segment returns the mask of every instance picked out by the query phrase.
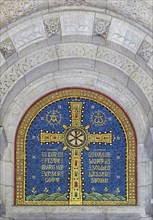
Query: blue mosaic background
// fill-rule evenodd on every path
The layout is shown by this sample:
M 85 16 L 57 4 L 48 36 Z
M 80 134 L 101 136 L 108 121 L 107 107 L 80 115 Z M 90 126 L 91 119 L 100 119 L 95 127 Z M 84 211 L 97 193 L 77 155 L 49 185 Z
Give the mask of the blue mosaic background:
M 84 109 L 82 125 L 85 126 L 89 124 L 90 125 L 89 132 L 91 133 L 95 132 L 96 133 L 103 132 L 101 133 L 112 131 L 113 135 L 113 142 L 112 146 L 101 144 L 102 145 L 90 143 L 89 145 L 90 151 L 83 151 L 84 191 L 88 193 L 91 193 L 94 186 L 95 191 L 102 194 L 104 191 L 105 187 L 107 187 L 109 193 L 115 194 L 117 188 L 121 189 L 119 195 L 126 197 L 126 142 L 124 132 L 119 122 L 116 118 L 108 109 L 101 105 L 95 102 L 90 100 L 80 99 L 67 99 L 56 102 L 48 106 L 39 113 L 34 120 L 31 125 L 27 134 L 26 151 L 26 196 L 31 195 L 32 188 L 36 187 L 36 194 L 42 193 L 45 188 L 49 189 L 48 195 L 56 192 L 59 186 L 62 194 L 66 193 L 69 188 L 68 184 L 69 170 L 69 150 L 63 151 L 62 149 L 64 144 L 62 143 L 57 144 L 53 143 L 48 144 L 40 144 L 39 137 L 41 130 L 50 132 L 54 131 L 55 133 L 64 131 L 62 125 L 64 124 L 68 126 L 70 125 L 69 102 L 74 101 L 79 101 L 83 102 Z M 89 170 L 88 156 L 89 152 L 111 152 L 111 169 L 108 184 L 104 183 L 91 183 L 90 177 L 88 176 Z M 52 149 L 54 149 L 58 152 L 63 152 L 64 154 L 63 162 L 64 168 L 64 175 L 60 179 L 59 183 L 46 183 L 42 174 L 41 166 L 42 164 L 42 159 L 41 155 L 42 151 L 53 152 Z M 59 119 L 61 119 L 59 124 L 49 124 L 46 119 L 48 112 L 53 111 L 53 110 L 58 112 Z M 101 112 L 106 116 L 106 120 L 104 124 L 100 125 L 94 124 L 93 120 L 97 112 Z

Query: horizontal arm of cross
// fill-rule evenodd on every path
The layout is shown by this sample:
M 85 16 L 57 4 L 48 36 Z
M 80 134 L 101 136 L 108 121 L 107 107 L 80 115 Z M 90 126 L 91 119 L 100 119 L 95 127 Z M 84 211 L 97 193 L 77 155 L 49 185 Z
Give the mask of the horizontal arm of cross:
M 101 143 L 112 144 L 113 140 L 112 136 L 112 132 L 108 133 L 100 134 L 89 134 L 88 137 L 88 142 L 91 143 L 91 142 L 96 143 Z
M 52 143 L 64 142 L 64 134 L 63 133 L 57 134 L 59 133 L 51 133 L 45 132 L 41 132 L 40 135 L 40 142 L 43 143 L 50 143 L 54 142 Z

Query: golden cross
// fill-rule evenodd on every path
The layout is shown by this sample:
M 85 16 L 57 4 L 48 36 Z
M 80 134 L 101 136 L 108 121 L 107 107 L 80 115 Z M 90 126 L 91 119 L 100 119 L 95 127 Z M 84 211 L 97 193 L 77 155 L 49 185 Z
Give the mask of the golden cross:
M 82 177 L 81 154 L 84 149 L 88 151 L 89 149 L 88 144 L 91 143 L 99 143 L 112 144 L 112 132 L 101 134 L 94 134 L 87 132 L 91 125 L 86 125 L 88 126 L 84 127 L 81 125 L 81 119 L 83 106 L 82 102 L 70 102 L 71 122 L 72 122 L 71 126 L 69 126 L 63 125 L 64 131 L 63 133 L 56 133 L 42 132 L 41 130 L 40 137 L 40 142 L 43 143 L 51 143 L 49 142 L 58 143 L 64 143 L 63 151 L 64 149 L 64 151 L 68 149 L 71 151 L 71 164 L 70 185 L 70 197 L 69 204 L 72 205 L 82 205 Z

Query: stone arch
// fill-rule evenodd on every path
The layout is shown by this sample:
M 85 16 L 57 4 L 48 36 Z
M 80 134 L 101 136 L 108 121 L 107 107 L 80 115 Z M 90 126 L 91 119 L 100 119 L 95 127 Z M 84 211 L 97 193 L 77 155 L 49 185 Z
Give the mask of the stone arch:
M 145 213 L 152 192 L 151 165 L 151 157 L 152 129 L 149 128 L 152 126 L 152 74 L 153 48 L 151 36 L 151 6 L 148 2 L 136 1 L 130 4 L 126 2 L 106 1 L 92 3 L 91 1 L 64 1 L 58 5 L 55 1 L 39 1 L 33 0 L 27 7 L 23 6 L 24 13 L 19 14 L 17 10 L 13 17 L 8 15 L 1 21 L 2 32 L 0 52 L 1 62 L 2 84 L 1 88 L 2 100 L 2 128 L 0 134 L 2 138 L 3 148 L 7 144 L 7 148 L 1 151 L 2 161 L 2 170 L 3 182 L 1 183 L 2 193 L 1 197 L 6 206 L 6 214 L 17 219 L 21 219 L 19 212 L 27 218 L 29 212 L 37 213 L 37 209 L 29 207 L 24 208 L 13 207 L 13 169 L 13 165 L 14 161 L 12 155 L 14 147 L 14 135 L 19 121 L 28 106 L 35 100 L 49 91 L 64 87 L 70 87 L 74 86 L 94 89 L 102 92 L 114 99 L 128 112 L 136 130 L 138 137 L 138 170 L 139 174 L 138 179 L 138 206 L 136 207 L 101 207 L 86 209 L 81 207 L 65 208 L 41 207 L 42 219 L 52 217 L 59 212 L 66 213 L 70 212 L 74 213 L 79 212 L 82 217 L 84 212 L 93 213 L 97 213 L 97 218 L 110 219 L 115 214 L 117 219 L 139 219 L 137 218 L 149 220 L 150 214 Z M 135 6 L 135 18 L 131 9 L 133 3 Z M 80 24 L 79 18 L 84 15 L 84 22 Z M 63 25 L 74 17 L 72 24 Z M 144 146 L 149 150 L 150 158 L 148 158 Z M 4 5 L 1 12 L 6 11 L 6 6 Z M 16 7 L 20 10 L 19 0 Z M 86 27 L 86 31 L 82 31 L 82 26 Z M 81 13 L 77 12 L 79 7 L 81 7 Z M 147 11 L 146 16 L 141 11 Z M 25 16 L 27 9 L 29 14 Z M 37 218 L 37 214 L 34 214 L 34 218 Z M 54 24 L 56 28 L 52 30 Z M 89 218 L 88 214 L 84 218 Z M 7 175 L 4 174 L 7 169 Z M 144 176 L 140 175 L 145 172 Z M 67 10 L 66 14 L 63 10 Z

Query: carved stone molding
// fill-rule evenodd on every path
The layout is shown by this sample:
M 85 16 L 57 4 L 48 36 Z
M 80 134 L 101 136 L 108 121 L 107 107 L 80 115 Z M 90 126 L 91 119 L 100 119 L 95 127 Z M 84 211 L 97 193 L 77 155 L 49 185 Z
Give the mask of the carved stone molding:
M 0 28 L 2 28 L 11 23 L 23 17 L 25 17 L 37 11 L 40 11 L 44 9 L 51 9 L 54 7 L 63 6 L 65 5 L 69 11 L 69 7 L 74 6 L 91 7 L 95 7 L 95 9 L 100 8 L 105 10 L 112 11 L 116 13 L 125 17 L 125 19 L 129 19 L 141 25 L 150 30 L 153 30 L 152 15 L 152 6 L 149 1 L 137 0 L 129 0 L 131 1 L 123 0 L 108 0 L 106 5 L 106 0 L 101 1 L 97 0 L 93 1 L 89 0 L 69 0 L 59 1 L 47 0 L 43 1 L 35 0 L 1 0 L 0 3 L 0 18 L 1 16 Z M 48 5 L 49 2 L 49 7 Z
M 102 19 L 100 19 L 96 18 L 95 21 L 94 30 L 94 34 L 103 38 L 106 39 L 107 37 L 108 32 L 110 24 L 110 21 Z
M 153 54 L 153 45 L 151 45 L 148 41 L 144 40 L 141 46 L 138 51 L 138 55 L 146 62 L 148 62 L 151 57 Z
M 50 37 L 58 33 L 60 34 L 60 21 L 59 17 L 55 17 L 57 18 L 45 19 L 44 22 L 45 30 L 48 38 L 49 37 Z
M 66 0 L 66 4 L 69 5 L 88 5 L 86 1 L 87 0 Z
M 107 5 L 108 9 L 122 15 L 130 19 L 135 21 L 141 25 L 148 28 L 149 30 L 153 30 L 152 13 L 152 6 L 148 3 L 151 1 L 137 0 L 129 0 L 131 1 L 123 0 L 108 0 L 107 3 Z
M 98 48 L 97 55 L 97 60 L 101 60 L 102 61 L 110 64 L 121 70 L 129 76 L 129 75 L 137 69 L 138 65 L 126 57 L 110 49 L 99 46 Z
M 5 58 L 6 59 L 12 55 L 16 52 L 16 50 L 10 38 L 6 38 L 5 40 L 0 43 L 0 49 L 2 53 Z
M 13 0 L 15 1 L 9 0 L 1 0 L 0 3 L 0 15 L 1 19 L 0 24 L 0 28 L 4 26 L 5 25 L 7 25 L 20 18 L 28 15 L 34 13 L 32 12 L 36 12 L 38 8 L 37 4 L 37 0 L 29 0 L 31 1 L 25 0 Z
M 153 85 L 153 80 L 148 74 L 147 76 L 144 70 L 139 67 L 140 68 L 138 68 L 131 74 L 130 78 L 136 82 L 141 88 L 144 93 L 147 97 L 149 101 L 151 104 L 152 106 L 153 102 L 152 104 L 153 96 L 153 91 L 152 93 L 153 89 L 152 91 Z
M 128 58 L 123 55 L 112 50 L 101 46 L 97 47 L 98 46 L 93 44 L 77 43 L 67 43 L 63 44 L 59 44 L 38 50 L 26 56 L 20 60 L 15 63 L 1 75 L 0 86 L 0 93 L 3 100 L 13 85 L 28 72 L 32 69 L 43 64 L 54 60 L 72 58 L 81 58 L 79 59 L 85 58 L 102 62 L 106 63 L 120 70 L 129 77 L 136 82 L 136 83 L 141 89 L 146 96 L 151 105 L 152 103 L 152 93 L 153 81 L 149 75 L 144 71 L 140 68 L 138 68 L 138 65 Z

